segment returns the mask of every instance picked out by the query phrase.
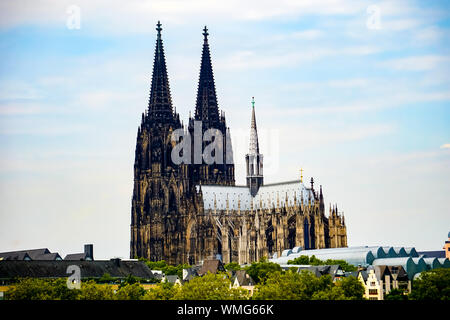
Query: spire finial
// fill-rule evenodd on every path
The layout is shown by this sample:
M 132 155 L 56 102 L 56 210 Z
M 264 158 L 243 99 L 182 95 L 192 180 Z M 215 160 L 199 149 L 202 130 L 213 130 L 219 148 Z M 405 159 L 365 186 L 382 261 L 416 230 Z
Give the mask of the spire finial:
M 205 42 L 206 40 L 207 42 L 207 36 L 210 34 L 207 32 L 208 30 L 206 25 L 203 30 L 204 32 L 203 33 Z
M 254 102 L 254 97 L 252 97 L 252 101 L 251 104 L 252 102 L 252 106 L 254 109 L 255 100 Z
M 300 182 L 303 183 L 303 171 L 304 171 L 301 167 L 300 171 L 301 175 L 300 176 Z
M 162 25 L 158 19 L 157 27 L 156 29 L 158 33 L 158 37 L 162 36 L 161 35 L 161 31 L 162 31 L 161 25 Z

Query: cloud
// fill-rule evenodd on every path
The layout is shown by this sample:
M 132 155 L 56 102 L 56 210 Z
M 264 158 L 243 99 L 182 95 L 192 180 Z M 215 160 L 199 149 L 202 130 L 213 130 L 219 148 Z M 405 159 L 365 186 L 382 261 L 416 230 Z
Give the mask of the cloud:
M 450 149 L 450 143 L 446 143 L 448 144 L 444 144 L 439 147 L 442 149 Z
M 98 32 L 129 33 L 145 33 L 154 31 L 154 22 L 159 19 L 164 22 L 178 25 L 186 23 L 198 23 L 199 19 L 205 22 L 226 23 L 233 21 L 259 21 L 283 17 L 292 18 L 307 15 L 327 16 L 332 15 L 349 15 L 364 11 L 366 4 L 362 3 L 357 4 L 348 0 L 324 0 L 320 2 L 308 0 L 303 1 L 279 0 L 276 5 L 270 0 L 252 0 L 243 2 L 238 0 L 221 1 L 203 0 L 159 0 L 145 1 L 137 0 L 119 1 L 99 0 L 95 1 L 79 0 L 75 2 L 71 0 L 62 0 L 57 2 L 50 0 L 35 1 L 31 0 L 0 1 L 0 13 L 1 11 L 0 28 L 10 28 L 25 25 L 59 25 L 64 29 L 69 15 L 67 8 L 72 5 L 79 6 L 81 15 L 81 28 L 88 27 Z M 311 34 L 303 34 L 302 36 L 315 36 Z
M 226 57 L 217 59 L 217 69 L 229 70 L 262 69 L 278 67 L 287 67 L 291 68 L 295 66 L 333 56 L 361 56 L 373 54 L 379 52 L 379 49 L 371 46 L 348 46 L 350 47 L 337 48 L 323 47 L 305 48 L 304 50 L 292 52 L 268 52 L 262 53 L 263 50 L 257 52 L 250 50 L 237 51 Z
M 387 67 L 395 70 L 410 71 L 424 71 L 436 69 L 441 68 L 448 68 L 450 61 L 450 57 L 446 56 L 438 55 L 425 55 L 423 56 L 413 56 L 396 59 L 385 61 L 380 63 L 381 66 Z

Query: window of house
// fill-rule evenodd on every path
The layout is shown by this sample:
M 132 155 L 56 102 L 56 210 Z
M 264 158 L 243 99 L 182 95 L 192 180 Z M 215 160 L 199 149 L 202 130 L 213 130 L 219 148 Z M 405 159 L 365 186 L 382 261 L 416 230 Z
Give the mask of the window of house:
M 369 295 L 377 295 L 378 294 L 378 290 L 376 289 L 369 289 Z
M 371 286 L 375 286 L 377 284 L 375 282 L 371 282 Z

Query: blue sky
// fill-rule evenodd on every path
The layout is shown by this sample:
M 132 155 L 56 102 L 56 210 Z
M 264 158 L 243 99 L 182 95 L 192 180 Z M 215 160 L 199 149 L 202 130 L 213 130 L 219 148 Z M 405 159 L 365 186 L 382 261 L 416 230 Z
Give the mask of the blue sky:
M 184 122 L 194 109 L 204 25 L 208 28 L 219 106 L 226 114 L 233 138 L 237 184 L 245 183 L 243 160 L 248 146 L 251 98 L 255 97 L 261 149 L 265 156 L 265 182 L 299 179 L 300 167 L 308 181 L 311 176 L 323 186 L 326 203 L 337 203 L 347 219 L 349 245 L 392 245 L 413 246 L 421 250 L 440 250 L 450 228 L 450 70 L 450 4 L 446 1 L 292 1 L 207 1 L 31 1 L 1 1 L 0 16 L 0 251 L 46 247 L 63 255 L 82 250 L 83 243 L 94 243 L 96 258 L 127 257 L 129 253 L 129 232 L 135 139 L 140 116 L 147 106 L 156 35 L 155 23 L 161 20 L 173 102 Z M 69 29 L 66 24 L 71 15 L 67 10 L 73 5 L 80 9 L 80 29 Z M 379 24 L 374 25 L 374 8 L 379 14 Z

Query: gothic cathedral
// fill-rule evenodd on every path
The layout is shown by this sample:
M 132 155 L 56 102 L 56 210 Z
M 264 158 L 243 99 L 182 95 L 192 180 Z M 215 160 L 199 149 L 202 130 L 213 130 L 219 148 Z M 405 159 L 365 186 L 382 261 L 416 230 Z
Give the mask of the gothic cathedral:
M 280 256 L 283 250 L 296 247 L 305 249 L 347 247 L 346 228 L 344 218 L 334 205 L 326 218 L 322 187 L 316 192 L 312 177 L 309 188 L 303 183 L 303 179 L 272 184 L 263 184 L 263 157 L 259 148 L 254 102 L 252 108 L 249 152 L 246 156 L 247 186 L 235 186 L 233 157 L 230 132 L 223 112 L 219 112 L 206 26 L 203 33 L 204 39 L 194 118 L 190 117 L 187 125 L 182 124 L 178 113 L 173 109 L 161 33 L 162 29 L 158 21 L 152 80 L 148 108 L 143 115 L 137 134 L 134 169 L 134 187 L 132 199 L 130 257 L 143 257 L 153 261 L 164 260 L 171 264 L 189 263 L 194 264 L 208 258 L 218 258 L 225 262 L 249 263 L 264 257 Z M 178 139 L 174 139 L 179 132 L 188 148 L 180 153 L 176 150 Z M 216 146 L 211 153 L 216 162 L 201 156 L 212 144 Z M 183 156 L 184 161 L 180 162 L 173 158 L 173 152 Z

